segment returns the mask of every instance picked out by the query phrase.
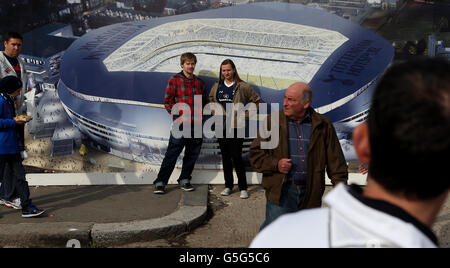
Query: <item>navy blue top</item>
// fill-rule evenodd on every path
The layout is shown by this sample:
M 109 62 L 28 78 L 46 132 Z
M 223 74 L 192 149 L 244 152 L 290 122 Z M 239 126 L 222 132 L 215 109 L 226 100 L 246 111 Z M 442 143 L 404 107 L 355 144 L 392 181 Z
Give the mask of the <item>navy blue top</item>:
M 217 98 L 218 102 L 222 105 L 225 110 L 226 110 L 226 104 L 229 103 L 233 103 L 235 83 L 229 87 L 224 83 L 220 83 L 218 87 L 217 94 Z
M 310 140 L 312 123 L 310 114 L 308 112 L 300 123 L 295 121 L 288 118 L 289 138 L 289 150 L 292 167 L 288 174 L 287 180 L 306 182 L 307 178 L 307 159 L 308 151 Z

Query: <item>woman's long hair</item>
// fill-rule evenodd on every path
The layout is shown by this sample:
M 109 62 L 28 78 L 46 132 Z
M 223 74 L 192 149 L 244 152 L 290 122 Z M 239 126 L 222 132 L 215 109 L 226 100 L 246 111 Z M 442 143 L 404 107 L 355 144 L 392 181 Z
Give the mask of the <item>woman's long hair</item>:
M 222 66 L 230 64 L 233 70 L 234 70 L 234 74 L 233 78 L 235 83 L 241 82 L 243 81 L 239 76 L 236 67 L 234 63 L 231 59 L 226 59 L 221 63 L 219 71 L 219 84 L 223 83 L 225 79 L 224 78 L 222 74 Z

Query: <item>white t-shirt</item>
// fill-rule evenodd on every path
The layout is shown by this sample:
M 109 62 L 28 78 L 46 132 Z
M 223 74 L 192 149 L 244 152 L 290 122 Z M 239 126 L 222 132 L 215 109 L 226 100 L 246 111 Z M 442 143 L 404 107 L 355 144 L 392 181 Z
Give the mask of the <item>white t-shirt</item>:
M 312 248 L 347 247 L 395 247 L 430 248 L 437 247 L 437 239 L 430 229 L 405 211 L 398 207 L 383 201 L 366 198 L 357 192 L 355 186 L 346 186 L 341 183 L 326 196 L 324 200 L 328 207 L 324 208 L 304 210 L 282 216 L 259 233 L 252 242 L 250 247 L 255 248 Z

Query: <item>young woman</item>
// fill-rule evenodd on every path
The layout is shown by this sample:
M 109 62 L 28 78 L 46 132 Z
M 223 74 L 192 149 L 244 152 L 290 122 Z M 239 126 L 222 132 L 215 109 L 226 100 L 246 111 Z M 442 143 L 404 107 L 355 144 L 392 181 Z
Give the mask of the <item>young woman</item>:
M 224 123 L 224 129 L 223 138 L 218 138 L 219 145 L 221 150 L 223 166 L 225 182 L 225 189 L 221 194 L 225 196 L 230 195 L 234 185 L 233 174 L 233 163 L 237 174 L 238 180 L 238 185 L 240 192 L 240 197 L 244 199 L 248 198 L 246 174 L 244 164 L 242 158 L 242 152 L 244 137 L 237 137 L 239 124 L 236 124 L 237 120 L 237 114 L 233 112 L 234 120 L 230 120 L 235 123 L 228 128 Z M 228 58 L 221 63 L 220 70 L 219 81 L 215 83 L 210 92 L 209 101 L 219 103 L 226 112 L 227 106 L 235 105 L 241 103 L 245 105 L 252 102 L 258 105 L 260 101 L 260 96 L 245 82 L 240 79 L 237 70 L 233 61 Z M 227 128 L 233 134 L 231 138 L 227 138 L 226 132 Z M 225 112 L 223 114 L 231 114 Z

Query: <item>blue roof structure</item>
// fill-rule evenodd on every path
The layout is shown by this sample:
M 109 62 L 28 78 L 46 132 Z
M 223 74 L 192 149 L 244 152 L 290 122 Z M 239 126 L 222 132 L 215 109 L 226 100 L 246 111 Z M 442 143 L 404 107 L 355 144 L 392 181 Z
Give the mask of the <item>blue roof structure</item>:
M 55 36 L 50 34 L 56 31 L 71 25 L 56 23 L 51 23 L 33 30 L 23 35 L 23 45 L 22 49 L 21 54 L 42 58 L 47 58 L 59 53 L 68 49 L 77 38 L 72 38 Z M 1 49 L 4 49 L 3 42 L 0 46 Z
M 316 9 L 297 4 L 275 3 L 258 3 L 224 8 L 183 15 L 160 18 L 145 21 L 112 25 L 90 32 L 78 40 L 67 50 L 61 65 L 61 79 L 67 87 L 82 94 L 115 99 L 121 99 L 149 103 L 162 104 L 165 86 L 168 79 L 174 73 L 137 71 L 132 72 L 108 71 L 103 61 L 112 53 L 132 38 L 162 24 L 192 19 L 225 18 L 246 18 L 284 22 L 320 28 L 337 32 L 349 39 L 331 54 L 310 82 L 315 94 L 313 106 L 318 107 L 332 103 L 347 96 L 370 82 L 386 69 L 391 62 L 394 54 L 392 46 L 386 41 L 374 33 L 349 21 L 321 10 Z M 280 100 L 268 91 L 265 102 Z M 209 87 L 213 80 L 206 78 Z
M 313 107 L 319 112 L 326 115 L 335 125 L 353 120 L 363 120 L 370 106 L 370 101 L 377 80 L 392 62 L 395 50 L 387 41 L 369 30 L 342 18 L 322 10 L 296 4 L 274 2 L 248 4 L 142 21 L 111 25 L 90 32 L 73 43 L 64 55 L 61 65 L 61 78 L 58 88 L 58 94 L 75 125 L 92 138 L 107 147 L 135 156 L 139 155 L 151 162 L 155 155 L 163 155 L 164 149 L 157 141 L 167 142 L 171 124 L 171 117 L 162 106 L 167 81 L 175 73 L 180 71 L 179 56 L 185 52 L 194 52 L 199 59 L 196 70 L 205 82 L 208 92 L 216 80 L 220 64 L 223 59 L 232 58 L 235 62 L 241 78 L 248 81 L 261 97 L 263 102 L 282 104 L 285 89 L 292 83 L 298 81 L 307 81 L 314 91 Z M 207 161 L 214 161 L 209 154 Z

